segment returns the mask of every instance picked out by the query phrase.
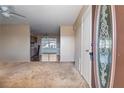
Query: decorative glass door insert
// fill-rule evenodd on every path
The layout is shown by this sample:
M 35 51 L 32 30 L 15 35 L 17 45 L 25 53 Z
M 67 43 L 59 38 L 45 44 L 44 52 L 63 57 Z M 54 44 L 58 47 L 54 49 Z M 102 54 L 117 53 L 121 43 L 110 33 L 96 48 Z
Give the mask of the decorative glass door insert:
M 102 5 L 98 7 L 96 15 L 96 28 L 95 26 L 96 33 L 95 38 L 96 36 L 95 45 L 95 63 L 96 61 L 95 67 L 96 77 L 97 87 L 104 87 L 102 88 L 110 87 L 111 75 L 112 69 L 112 65 L 114 60 L 113 59 L 113 50 L 114 40 L 113 42 L 114 34 L 114 27 L 113 29 L 114 22 L 113 17 L 112 19 L 113 15 L 112 6 L 108 5 Z

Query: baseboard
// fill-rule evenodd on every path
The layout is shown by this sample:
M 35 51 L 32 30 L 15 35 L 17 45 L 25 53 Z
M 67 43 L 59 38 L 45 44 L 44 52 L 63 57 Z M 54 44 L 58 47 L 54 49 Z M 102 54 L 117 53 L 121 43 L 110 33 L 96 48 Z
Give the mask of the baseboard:
M 75 61 L 61 61 L 59 62 L 66 63 L 75 63 Z
M 14 63 L 19 62 L 30 62 L 30 60 L 0 60 L 0 62 L 8 62 L 13 63 L 16 62 Z

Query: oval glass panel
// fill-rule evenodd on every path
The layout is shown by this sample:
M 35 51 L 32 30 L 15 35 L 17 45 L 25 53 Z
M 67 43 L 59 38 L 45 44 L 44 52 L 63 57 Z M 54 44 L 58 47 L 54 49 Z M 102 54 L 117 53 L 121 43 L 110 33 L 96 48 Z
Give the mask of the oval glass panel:
M 97 15 L 96 24 L 96 49 L 95 53 L 96 57 L 95 55 L 96 59 L 95 57 L 96 66 L 95 71 L 96 69 L 97 79 L 98 87 L 102 87 L 105 88 L 110 86 L 111 73 L 112 63 L 112 56 L 113 40 L 113 25 L 112 14 L 112 10 L 110 5 L 102 5 L 98 7 Z

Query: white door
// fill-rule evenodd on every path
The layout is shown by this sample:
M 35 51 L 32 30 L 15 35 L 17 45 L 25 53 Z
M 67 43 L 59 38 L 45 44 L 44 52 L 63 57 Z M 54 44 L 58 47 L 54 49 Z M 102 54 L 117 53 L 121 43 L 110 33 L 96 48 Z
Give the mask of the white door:
M 81 39 L 82 37 L 81 41 L 82 39 L 81 43 L 82 41 L 81 48 L 81 73 L 82 75 L 85 79 L 91 88 L 91 69 L 92 65 L 91 67 L 91 61 L 89 53 L 89 51 L 90 53 L 92 48 L 91 47 L 92 33 L 92 6 L 87 6 L 87 7 L 84 12 L 82 19 L 82 35 Z

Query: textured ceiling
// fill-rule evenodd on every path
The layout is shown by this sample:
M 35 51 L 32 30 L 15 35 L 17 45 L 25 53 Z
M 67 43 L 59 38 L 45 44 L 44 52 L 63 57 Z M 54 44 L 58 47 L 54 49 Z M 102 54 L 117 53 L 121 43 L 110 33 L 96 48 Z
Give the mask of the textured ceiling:
M 82 6 L 76 5 L 38 5 L 40 6 L 36 5 L 28 5 L 24 6 L 9 6 L 10 8 L 11 9 L 16 12 L 22 15 L 26 16 L 26 19 L 21 18 L 17 17 L 5 18 L 1 16 L 0 17 L 0 23 L 27 23 L 27 21 L 30 25 L 33 32 L 42 33 L 55 33 L 59 31 L 59 26 L 62 25 L 73 25 L 77 17 Z

